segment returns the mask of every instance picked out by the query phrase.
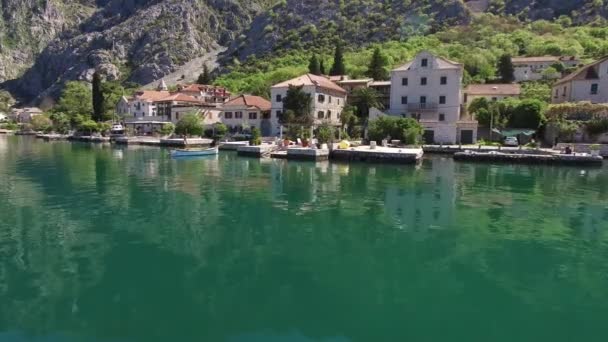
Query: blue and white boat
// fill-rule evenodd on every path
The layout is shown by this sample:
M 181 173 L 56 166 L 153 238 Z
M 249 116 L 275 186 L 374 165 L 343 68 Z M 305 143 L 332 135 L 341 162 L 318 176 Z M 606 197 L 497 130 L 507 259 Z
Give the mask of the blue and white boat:
M 215 148 L 201 149 L 177 149 L 171 150 L 171 156 L 174 157 L 180 157 L 199 156 L 216 155 L 220 152 L 219 151 L 217 147 L 213 147 Z

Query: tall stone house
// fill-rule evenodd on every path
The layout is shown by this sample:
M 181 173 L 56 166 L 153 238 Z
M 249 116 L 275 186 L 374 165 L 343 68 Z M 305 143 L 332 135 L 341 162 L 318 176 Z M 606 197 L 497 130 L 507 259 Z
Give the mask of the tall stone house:
M 583 67 L 561 79 L 554 84 L 552 90 L 552 103 L 577 102 L 584 101 L 594 103 L 608 103 L 608 57 L 603 58 Z
M 425 51 L 420 53 L 411 61 L 391 71 L 391 86 L 389 114 L 417 119 L 424 128 L 424 142 L 428 144 L 433 143 L 453 144 L 458 143 L 468 144 L 476 142 L 477 136 L 477 121 L 461 118 L 461 112 L 463 65 L 440 57 L 435 56 Z
M 275 85 L 271 87 L 271 131 L 272 135 L 278 135 L 280 132 L 280 124 L 279 119 L 284 112 L 283 99 L 286 97 L 289 86 L 302 86 L 303 91 L 311 96 L 311 114 L 313 117 L 315 126 L 324 123 L 328 123 L 336 126 L 340 125 L 340 116 L 347 100 L 347 91 L 326 77 L 310 74 L 306 74 L 301 76 Z

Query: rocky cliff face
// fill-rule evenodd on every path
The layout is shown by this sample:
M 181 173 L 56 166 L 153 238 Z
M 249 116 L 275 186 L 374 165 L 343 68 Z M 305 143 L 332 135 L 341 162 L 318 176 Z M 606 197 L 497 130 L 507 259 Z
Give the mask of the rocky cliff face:
M 337 36 L 354 47 L 371 42 L 405 38 L 413 34 L 423 34 L 458 24 L 465 24 L 471 19 L 472 11 L 487 11 L 499 14 L 512 14 L 524 19 L 551 19 L 563 15 L 571 16 L 574 22 L 589 22 L 608 14 L 605 1 L 591 0 L 306 0 L 0 0 L 0 81 L 12 80 L 4 85 L 27 101 L 48 95 L 55 97 L 66 80 L 90 80 L 95 68 L 104 73 L 108 79 L 146 84 L 178 70 L 179 66 L 209 53 L 228 48 L 221 59 L 223 63 L 290 49 L 323 49 L 333 46 Z
M 65 80 L 90 80 L 95 69 L 100 70 L 110 80 L 130 81 L 144 85 L 173 71 L 179 66 L 233 40 L 263 9 L 263 1 L 210 0 L 107 0 L 97 2 L 101 7 L 79 25 L 78 31 L 54 40 L 41 52 L 33 66 L 16 82 L 10 86 L 26 99 L 48 96 L 55 97 Z
M 96 8 L 95 0 L 82 0 L 78 1 L 70 0 L 48 0 L 44 1 L 36 0 L 2 0 L 0 4 L 0 81 L 12 79 L 21 75 L 34 61 L 37 56 L 47 45 L 50 41 L 71 31 L 80 23 L 90 17 Z

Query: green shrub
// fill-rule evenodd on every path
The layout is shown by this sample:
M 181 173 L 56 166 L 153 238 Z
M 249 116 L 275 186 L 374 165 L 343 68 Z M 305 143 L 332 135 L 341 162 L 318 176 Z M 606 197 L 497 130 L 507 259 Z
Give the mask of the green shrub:
M 98 123 L 90 119 L 82 122 L 79 126 L 79 130 L 82 132 L 88 133 L 90 134 L 99 131 L 99 127 Z
M 57 133 L 62 134 L 66 134 L 70 131 L 71 125 L 70 118 L 66 114 L 58 112 L 51 114 L 50 118 L 52 122 L 53 126 L 53 130 Z
M 256 146 L 261 145 L 262 141 L 261 138 L 261 132 L 259 128 L 256 127 L 252 129 L 252 137 L 250 143 L 252 146 Z
M 369 127 L 369 136 L 370 140 L 380 142 L 384 139 L 394 139 L 401 140 L 402 143 L 410 145 L 419 144 L 423 131 L 422 126 L 415 120 L 411 118 L 401 118 L 384 116 L 370 122 Z
M 172 134 L 175 130 L 175 125 L 172 123 L 165 123 L 162 127 L 160 131 L 160 134 L 164 136 L 168 136 Z
M 175 128 L 175 133 L 180 135 L 191 136 L 201 136 L 203 133 L 203 127 L 202 122 L 198 115 L 191 113 L 193 114 L 188 114 L 183 117 L 178 122 Z
M 0 129 L 11 130 L 17 130 L 19 129 L 19 125 L 17 123 L 11 122 L 6 122 L 8 123 L 4 123 L 0 124 Z
M 36 115 L 31 118 L 31 123 L 30 121 L 31 126 L 34 131 L 47 131 L 52 128 L 52 122 L 50 118 L 45 115 Z
M 334 140 L 335 138 L 335 130 L 333 126 L 324 123 L 319 127 L 316 135 L 318 140 L 320 144 L 328 143 Z
M 228 132 L 228 128 L 225 124 L 221 123 L 217 123 L 214 125 L 215 137 L 213 138 L 223 139 L 221 138 L 225 137 Z
M 591 135 L 596 135 L 608 132 L 608 118 L 596 118 L 586 123 L 585 126 L 586 131 Z

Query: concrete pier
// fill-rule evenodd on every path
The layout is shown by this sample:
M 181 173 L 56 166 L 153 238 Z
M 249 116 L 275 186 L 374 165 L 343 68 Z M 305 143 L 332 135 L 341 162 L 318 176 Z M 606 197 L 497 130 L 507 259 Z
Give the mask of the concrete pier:
M 221 150 L 234 151 L 238 150 L 239 147 L 245 146 L 249 146 L 249 142 L 247 141 L 237 141 L 233 142 L 221 142 L 219 145 L 219 149 Z
M 210 146 L 214 141 L 210 139 L 200 138 L 187 138 L 187 145 L 182 138 L 170 139 L 162 139 L 155 137 L 138 136 L 134 137 L 128 137 L 124 136 L 122 137 L 117 137 L 112 140 L 117 144 L 124 145 L 135 145 L 158 146 L 183 147 L 206 147 Z
M 278 146 L 269 144 L 263 144 L 265 145 L 253 146 L 241 146 L 237 148 L 237 154 L 240 156 L 255 157 L 260 158 L 266 156 L 270 156 L 272 152 L 278 150 Z
M 328 149 L 316 149 L 308 148 L 292 147 L 287 150 L 286 158 L 289 160 L 300 160 L 321 161 L 325 161 L 329 159 L 330 153 Z
M 36 138 L 41 139 L 45 141 L 54 141 L 67 140 L 69 139 L 69 135 L 55 134 L 40 134 L 36 136 Z
M 88 142 L 91 143 L 107 143 L 111 142 L 109 137 L 97 136 L 69 136 L 68 139 L 70 141 Z
M 510 153 L 488 152 L 477 152 L 467 151 L 454 154 L 454 160 L 460 161 L 479 162 L 494 162 L 507 163 L 530 164 L 563 165 L 571 165 L 575 166 L 580 165 L 592 165 L 601 166 L 603 163 L 603 158 L 600 156 L 592 156 L 588 154 L 572 154 L 568 155 L 564 154 L 524 154 Z
M 330 159 L 334 160 L 345 161 L 372 162 L 381 163 L 390 163 L 413 164 L 417 163 L 423 157 L 423 150 L 420 148 L 399 148 L 377 147 L 371 150 L 370 146 L 361 146 L 347 149 L 337 149 L 332 151 L 331 154 Z

